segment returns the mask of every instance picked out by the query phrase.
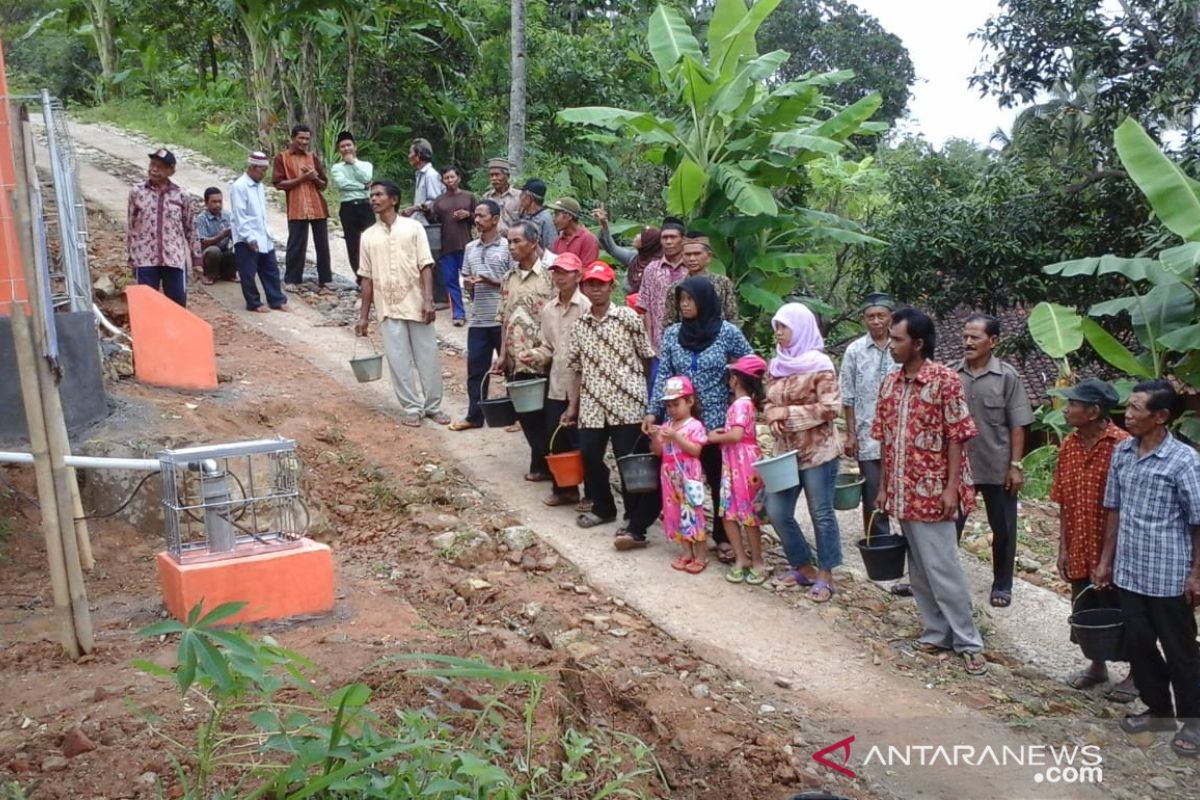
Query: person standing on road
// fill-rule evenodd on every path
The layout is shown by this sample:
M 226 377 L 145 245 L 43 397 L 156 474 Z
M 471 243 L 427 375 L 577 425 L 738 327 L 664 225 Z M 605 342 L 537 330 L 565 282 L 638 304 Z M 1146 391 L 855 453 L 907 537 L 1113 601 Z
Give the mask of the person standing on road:
M 1168 381 L 1160 379 L 1135 384 L 1125 409 L 1125 422 L 1131 436 L 1115 446 L 1103 503 L 1108 512 L 1103 551 L 1091 577 L 1098 588 L 1117 587 L 1123 617 L 1126 647 L 1134 682 L 1147 711 L 1122 718 L 1120 726 L 1125 733 L 1172 731 L 1171 749 L 1181 758 L 1200 757 L 1200 653 L 1194 609 L 1200 605 L 1200 453 L 1170 434 L 1168 426 L 1181 410 L 1181 399 Z M 1176 733 L 1176 720 L 1184 724 Z
M 1025 386 L 1015 368 L 996 357 L 993 352 L 1000 335 L 1000 322 L 994 317 L 979 313 L 968 316 L 963 329 L 964 358 L 956 368 L 978 433 L 966 446 L 977 493 L 982 496 L 993 537 L 992 548 L 993 582 L 989 601 L 993 607 L 1006 608 L 1011 604 L 1017 543 L 1018 494 L 1024 483 L 1023 459 L 1025 442 L 1025 427 L 1034 421 Z M 957 528 L 960 539 L 966 520 L 965 514 L 958 520 Z
M 232 235 L 230 213 L 223 210 L 223 194 L 218 187 L 208 187 L 204 193 L 205 210 L 195 217 L 195 226 L 202 252 L 203 270 L 202 285 L 213 285 L 217 280 L 232 281 L 238 280 L 232 244 Z
M 1061 393 L 1068 401 L 1064 409 L 1065 421 L 1074 430 L 1062 441 L 1049 499 L 1059 504 L 1060 544 L 1057 565 L 1059 576 L 1070 584 L 1073 611 L 1119 607 L 1119 599 L 1114 591 L 1095 589 L 1089 577 L 1099 562 L 1104 540 L 1106 513 L 1103 504 L 1113 450 L 1130 435 L 1112 422 L 1109 412 L 1119 405 L 1118 394 L 1112 386 L 1096 378 L 1087 378 Z M 1109 676 L 1105 661 L 1092 661 L 1089 666 L 1068 676 L 1065 683 L 1073 688 L 1083 690 L 1109 681 Z M 1106 698 L 1118 702 L 1130 702 L 1138 697 L 1130 675 L 1105 693 Z
M 594 234 L 585 226 L 580 223 L 579 218 L 582 213 L 581 205 L 574 198 L 564 197 L 548 205 L 553 212 L 553 222 L 558 235 L 550 249 L 554 254 L 572 253 L 578 257 L 582 263 L 591 263 L 599 259 L 599 244 Z
M 473 300 L 467 324 L 467 384 L 468 408 L 464 419 L 450 424 L 450 430 L 463 431 L 482 427 L 484 419 L 480 404 L 483 381 L 493 363 L 493 357 L 500 352 L 502 331 L 499 316 L 502 283 L 511 266 L 507 239 L 498 233 L 502 210 L 493 200 L 484 200 L 475 209 L 474 219 L 479 238 L 467 243 L 464 253 L 463 285 Z
M 849 344 L 844 354 L 840 374 L 840 387 L 846 423 L 845 455 L 856 459 L 864 484 L 862 510 L 864 532 L 871 525 L 868 536 L 888 536 L 890 529 L 887 516 L 872 509 L 872 500 L 880 494 L 881 446 L 870 434 L 876 411 L 880 387 L 885 377 L 900 366 L 890 355 L 889 327 L 894 304 L 887 294 L 872 291 L 863 299 L 862 321 L 868 333 Z M 912 596 L 907 583 L 897 583 L 891 589 L 892 593 L 901 596 Z
M 585 267 L 580 287 L 591 303 L 590 313 L 584 315 L 572 326 L 568 338 L 566 360 L 575 375 L 568 408 L 563 417 L 564 424 L 578 424 L 580 448 L 584 463 L 585 484 L 594 508 L 577 516 L 576 525 L 585 529 L 616 520 L 617 512 L 604 455 L 611 440 L 614 458 L 649 452 L 649 441 L 640 429 L 645 409 L 647 361 L 653 356 L 644 327 L 636 312 L 628 307 L 614 307 L 611 300 L 616 275 L 606 263 L 598 261 Z M 647 547 L 646 533 L 661 511 L 661 493 L 630 493 L 621 482 L 626 523 L 617 532 L 613 545 L 620 551 Z
M 274 244 L 267 227 L 265 188 L 262 183 L 270 162 L 266 153 L 256 151 L 249 155 L 244 173 L 231 186 L 230 195 L 233 250 L 246 308 L 251 311 L 269 314 L 269 309 L 288 312 L 287 299 L 280 285 L 280 277 Z M 267 304 L 264 309 L 255 281 L 261 281 Z
M 683 281 L 693 277 L 701 277 L 709 281 L 713 287 L 720 304 L 720 314 L 723 319 L 736 325 L 739 321 L 739 309 L 736 291 L 729 277 L 710 273 L 709 268 L 713 255 L 709 238 L 699 233 L 687 233 L 683 243 L 682 252 L 686 273 L 685 277 L 671 285 L 665 298 L 664 317 L 664 329 L 680 321 L 680 313 L 677 289 Z
M 665 331 L 659 356 L 659 370 L 652 386 L 642 430 L 648 437 L 666 418 L 664 387 L 669 378 L 681 376 L 688 378 L 699 399 L 700 419 L 707 431 L 723 427 L 730 398 L 726 368 L 729 363 L 752 353 L 752 349 L 739 327 L 722 319 L 720 302 L 711 282 L 705 276 L 685 279 L 674 291 L 680 298 L 671 302 L 682 309 L 682 322 L 671 326 Z M 723 518 L 716 511 L 719 505 L 722 470 L 721 448 L 718 443 L 705 443 L 699 455 L 713 504 L 712 535 L 721 562 L 727 564 L 735 562 L 736 553 L 729 541 Z
M 433 152 L 430 141 L 419 137 L 411 143 L 408 155 L 408 161 L 415 171 L 414 176 L 414 203 L 401 212 L 403 216 L 412 217 L 423 225 L 429 224 L 428 215 L 431 211 L 433 202 L 443 194 L 446 188 L 437 169 L 432 164 Z
M 499 318 L 502 326 L 501 347 L 493 368 L 493 373 L 503 373 L 510 382 L 546 377 L 548 368 L 533 362 L 521 362 L 517 356 L 537 346 L 540 338 L 540 315 L 542 307 L 554 296 L 555 290 L 549 275 L 549 268 L 556 260 L 552 254 L 541 250 L 537 237 L 538 229 L 531 223 L 525 222 L 508 231 L 509 254 L 514 265 L 505 277 L 502 285 Z M 518 414 L 518 420 L 530 449 L 530 465 L 524 480 L 534 482 L 551 480 L 545 459 L 548 442 L 543 409 Z
M 349 131 L 341 131 L 337 138 L 337 148 L 342 160 L 330 167 L 331 177 L 340 194 L 339 218 L 343 231 L 350 266 L 357 280 L 360 261 L 360 242 L 362 233 L 375 223 L 375 216 L 371 209 L 368 197 L 369 186 L 373 178 L 373 165 L 369 162 L 358 158 L 355 139 Z
M 977 434 L 956 371 L 932 360 L 936 344 L 935 324 L 927 315 L 913 308 L 903 308 L 894 313 L 889 333 L 892 358 L 902 367 L 884 378 L 870 436 L 882 444 L 880 488 L 875 504 L 897 522 L 907 541 L 911 588 L 925 629 L 914 646 L 922 652 L 937 653 L 952 650 L 961 656 L 967 674 L 979 676 L 986 672 L 982 638 L 973 620 L 968 582 L 959 560 L 956 530 L 956 518 L 973 507 L 974 493 L 964 444 Z
M 665 309 L 669 288 L 686 276 L 687 270 L 682 254 L 685 229 L 683 222 L 677 218 L 668 217 L 664 221 L 659 235 L 663 256 L 646 266 L 638 294 L 637 307 L 645 312 L 643 318 L 651 348 L 657 352 L 661 346 L 665 317 Z M 657 358 L 651 364 L 650 380 L 654 381 L 657 365 Z
M 131 187 L 128 198 L 126 234 L 129 262 L 138 284 L 152 287 L 183 307 L 187 307 L 187 271 L 189 266 L 198 273 L 203 262 L 189 192 L 171 181 L 177 164 L 176 157 L 168 149 L 160 148 L 149 155 L 148 179 Z
M 539 179 L 533 178 L 526 181 L 520 190 L 520 206 L 519 221 L 533 223 L 539 231 L 539 240 L 543 249 L 551 250 L 558 235 L 557 231 L 550 213 L 544 206 L 545 197 L 547 192 L 546 184 Z
M 573 375 L 565 356 L 568 333 L 575 322 L 588 312 L 591 303 L 579 290 L 579 280 L 583 265 L 573 253 L 565 253 L 558 256 L 549 269 L 556 295 L 543 305 L 540 312 L 540 336 L 536 346 L 517 354 L 517 362 L 548 370 L 547 396 L 544 405 L 546 431 L 552 434 L 547 453 L 559 453 L 578 449 L 576 431 L 572 428 L 554 433 L 560 424 L 569 402 L 568 394 Z M 577 486 L 562 486 L 552 479 L 552 493 L 542 500 L 546 506 L 581 504 Z
M 328 208 L 322 193 L 328 184 L 325 169 L 320 156 L 310 150 L 312 139 L 311 129 L 306 124 L 296 124 L 291 130 L 291 139 L 287 149 L 276 155 L 272 171 L 272 183 L 276 189 L 285 192 L 288 224 L 288 237 L 285 254 L 285 290 L 296 293 L 303 280 L 309 233 L 311 227 L 316 255 L 319 291 L 331 294 L 332 271 L 328 237 Z
M 499 233 L 501 237 L 505 237 L 509 228 L 515 226 L 519 220 L 521 205 L 521 191 L 511 185 L 511 175 L 512 165 L 506 158 L 492 158 L 487 163 L 488 173 L 491 190 L 483 195 L 481 199 L 494 201 L 501 210 Z
M 460 281 L 466 244 L 471 240 L 471 229 L 473 214 L 477 201 L 472 193 L 461 190 L 461 174 L 456 166 L 448 166 L 442 170 L 442 180 L 446 191 L 432 203 L 430 219 L 441 226 L 441 246 L 438 261 L 439 272 L 450 299 L 454 326 L 463 327 L 466 316 Z
M 808 599 L 820 604 L 831 600 L 835 591 L 832 570 L 842 564 L 840 532 L 834 506 L 834 495 L 842 447 L 835 423 L 842 406 L 837 375 L 831 360 L 824 352 L 824 341 L 813 312 L 801 303 L 787 303 L 771 319 L 776 341 L 776 353 L 769 363 L 764 416 L 777 443 L 776 452 L 797 451 L 800 481 L 794 488 L 766 494 L 766 512 L 783 545 L 790 567 L 775 583 L 786 588 L 808 586 Z M 796 505 L 802 490 L 805 496 L 817 551 L 815 558 L 796 519 Z
M 383 338 L 384 350 L 395 393 L 406 416 L 401 424 L 418 428 L 425 416 L 440 424 L 449 424 L 451 420 L 441 409 L 442 393 L 442 375 L 434 323 L 436 316 L 433 304 L 433 259 L 424 227 L 417 222 L 399 215 L 400 191 L 394 182 L 378 179 L 372 183 L 368 197 L 379 221 L 362 236 L 360 270 L 362 298 L 359 321 L 356 326 L 357 336 L 368 336 L 371 305 L 377 301 L 379 325 Z

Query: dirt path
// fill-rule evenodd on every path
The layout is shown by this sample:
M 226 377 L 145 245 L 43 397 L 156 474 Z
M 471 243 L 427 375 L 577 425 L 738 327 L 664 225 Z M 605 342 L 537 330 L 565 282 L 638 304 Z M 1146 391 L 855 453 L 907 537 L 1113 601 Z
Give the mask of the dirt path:
M 543 487 L 522 482 L 524 443 L 519 436 L 486 430 L 457 434 L 430 425 L 421 431 L 431 450 L 457 460 L 462 471 L 505 505 L 495 513 L 518 517 L 581 570 L 588 584 L 633 606 L 663 631 L 777 698 L 759 711 L 765 717 L 795 709 L 809 716 L 827 736 L 795 744 L 802 757 L 853 734 L 856 738 L 850 765 L 876 785 L 903 797 L 1037 798 L 1139 797 L 1136 771 L 1123 772 L 1126 751 L 1142 752 L 1125 746 L 1108 720 L 1085 718 L 1097 708 L 1082 709 L 1046 676 L 1063 673 L 1079 659 L 1066 640 L 1066 603 L 1049 591 L 1022 583 L 1009 611 L 983 615 L 989 648 L 1002 664 L 984 680 L 963 680 L 959 666 L 916 655 L 888 641 L 914 632 L 911 605 L 892 600 L 853 568 L 847 569 L 837 601 L 820 608 L 794 598 L 727 584 L 717 569 L 695 578 L 670 571 L 661 539 L 646 551 L 620 555 L 611 550 L 611 528 L 580 531 L 572 524 L 572 514 L 540 504 Z M 864 762 L 869 747 L 932 745 L 1017 748 L 1034 744 L 1081 744 L 1104 744 L 1104 788 L 1036 782 L 1034 767 L 903 766 Z M 228 312 L 282 344 L 287 351 L 354 393 L 360 405 L 396 417 L 395 401 L 387 382 L 356 386 L 346 364 L 353 338 L 348 330 L 324 326 L 323 316 L 299 303 L 294 315 L 255 315 L 244 312 L 236 285 L 203 288 Z M 121 220 L 128 183 L 119 177 L 143 166 L 149 144 L 100 126 L 71 125 L 84 160 L 81 176 L 87 199 Z M 182 153 L 176 180 L 194 192 L 235 177 L 210 173 L 195 157 Z M 986 569 L 976 562 L 968 565 L 977 601 L 986 597 Z M 439 333 L 446 343 L 462 348 L 464 333 L 439 319 Z M 848 546 L 857 536 L 856 511 L 840 517 Z M 454 413 L 465 405 L 460 384 L 451 383 L 447 407 Z M 343 247 L 333 244 L 335 268 L 348 275 Z M 281 239 L 287 229 L 281 214 L 271 220 L 272 231 Z M 809 763 L 834 786 L 845 780 Z M 857 554 L 847 546 L 847 561 L 857 566 Z M 1042 709 L 1021 717 L 1020 705 Z M 1171 775 L 1173 762 L 1154 770 Z M 1155 797 L 1185 796 L 1164 790 Z

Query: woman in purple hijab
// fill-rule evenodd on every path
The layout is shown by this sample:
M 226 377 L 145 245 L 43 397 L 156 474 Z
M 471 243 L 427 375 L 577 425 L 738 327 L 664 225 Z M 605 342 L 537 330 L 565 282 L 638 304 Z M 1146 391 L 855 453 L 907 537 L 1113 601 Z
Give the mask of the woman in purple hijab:
M 777 345 L 776 354 L 769 363 L 765 415 L 777 445 L 776 452 L 797 451 L 801 483 L 786 491 L 767 494 L 766 510 L 790 563 L 790 569 L 776 580 L 777 585 L 788 587 L 809 587 L 808 598 L 823 604 L 833 597 L 832 569 L 842 563 L 840 534 L 834 508 L 834 492 L 842 447 L 835 423 L 842 406 L 839 384 L 833 363 L 824 352 L 824 340 L 812 311 L 801 303 L 787 303 L 771 319 Z M 816 542 L 816 559 L 794 513 L 801 489 L 805 495 Z

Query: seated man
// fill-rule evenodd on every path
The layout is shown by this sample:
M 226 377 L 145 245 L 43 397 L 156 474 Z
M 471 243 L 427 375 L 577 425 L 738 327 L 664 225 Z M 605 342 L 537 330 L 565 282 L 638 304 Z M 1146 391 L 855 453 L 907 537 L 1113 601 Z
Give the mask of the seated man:
M 223 210 L 223 196 L 220 188 L 210 187 L 204 191 L 205 210 L 196 217 L 195 228 L 201 244 L 203 264 L 203 275 L 201 282 L 205 285 L 211 285 L 218 280 L 238 282 L 239 278 L 234 258 L 234 251 L 232 239 L 232 226 L 230 214 Z

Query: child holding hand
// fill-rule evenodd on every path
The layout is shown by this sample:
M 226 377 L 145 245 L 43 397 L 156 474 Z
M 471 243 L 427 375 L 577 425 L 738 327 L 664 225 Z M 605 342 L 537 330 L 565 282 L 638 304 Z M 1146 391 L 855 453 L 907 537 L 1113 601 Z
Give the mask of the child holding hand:
M 765 400 L 763 379 L 768 364 L 759 356 L 751 354 L 738 359 L 727 367 L 729 385 L 733 399 L 727 410 L 725 426 L 709 434 L 707 441 L 721 445 L 722 467 L 719 512 L 727 523 L 726 529 L 736 557 L 735 565 L 726 573 L 726 580 L 732 583 L 762 584 L 766 581 L 768 573 L 762 557 L 761 526 L 766 520 L 765 507 L 765 487 L 753 464 L 763 457 L 757 440 L 755 419 Z M 746 537 L 745 544 L 737 529 L 739 525 Z
M 663 395 L 668 418 L 664 424 L 655 428 L 651 449 L 662 458 L 660 469 L 664 530 L 668 538 L 681 544 L 682 554 L 672 564 L 673 569 L 699 575 L 706 567 L 703 471 L 699 455 L 708 438 L 699 416 L 698 400 L 690 379 L 682 375 L 667 379 Z

